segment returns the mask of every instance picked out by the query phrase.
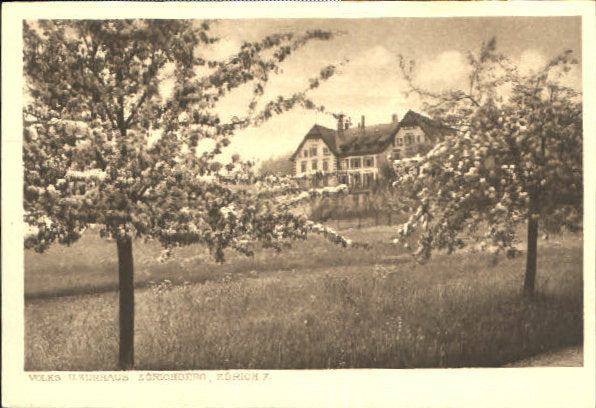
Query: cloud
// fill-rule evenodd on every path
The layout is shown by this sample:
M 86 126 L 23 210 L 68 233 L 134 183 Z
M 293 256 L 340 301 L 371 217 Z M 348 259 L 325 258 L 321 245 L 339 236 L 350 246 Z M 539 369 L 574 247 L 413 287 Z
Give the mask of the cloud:
M 391 66 L 397 61 L 396 55 L 392 53 L 383 46 L 377 44 L 377 46 L 367 49 L 356 58 L 355 57 L 354 64 L 356 66 L 364 66 L 368 68 L 372 65 L 377 68 L 383 67 L 384 68 Z
M 527 49 L 523 51 L 515 62 L 519 73 L 524 76 L 536 74 L 537 72 L 546 67 L 548 60 L 546 56 L 540 52 L 534 49 Z M 555 67 L 550 70 L 548 80 L 559 85 L 581 90 L 581 86 L 582 82 L 581 77 L 581 70 L 579 65 L 573 65 L 569 72 L 565 72 L 561 67 Z
M 361 115 L 365 115 L 367 124 L 382 123 L 388 123 L 391 119 L 391 114 L 403 110 L 405 99 L 403 92 L 406 88 L 398 64 L 397 54 L 382 46 L 376 46 L 364 50 L 357 54 L 347 56 L 349 62 L 338 70 L 337 74 L 313 93 L 313 98 L 335 113 L 341 112 L 351 116 L 354 123 L 360 120 Z
M 412 105 L 405 100 L 402 92 L 405 88 L 405 83 L 401 77 L 396 55 L 383 46 L 375 46 L 344 56 L 350 61 L 339 66 L 335 75 L 328 80 L 321 82 L 320 87 L 307 94 L 317 105 L 322 105 L 330 112 L 337 113 L 341 112 L 351 117 L 354 124 L 360 120 L 361 115 L 365 115 L 367 124 L 390 123 L 392 113 L 404 114 Z M 248 141 L 241 150 L 246 154 L 252 154 L 262 157 L 271 156 L 269 149 L 253 149 L 252 141 L 263 141 L 263 133 L 272 132 L 272 140 L 278 139 L 271 143 L 281 149 L 287 149 L 300 141 L 306 132 L 315 122 L 331 128 L 335 128 L 335 120 L 329 115 L 299 110 L 300 114 L 288 113 L 281 116 L 293 118 L 289 121 L 273 118 L 270 123 L 284 123 L 276 127 L 268 124 L 261 127 L 260 136 L 241 137 Z M 310 49 L 300 54 L 300 58 L 288 62 L 282 74 L 272 76 L 261 101 L 265 102 L 278 95 L 290 95 L 294 92 L 302 91 L 308 84 L 308 79 L 316 75 L 317 69 L 333 61 L 326 61 L 318 53 L 317 49 Z M 252 88 L 235 91 L 218 105 L 222 117 L 228 117 L 246 108 Z M 287 145 L 278 138 L 280 134 L 291 139 L 296 137 L 298 142 L 294 141 Z M 250 135 L 251 131 L 247 130 L 239 133 Z
M 392 113 L 397 113 L 401 118 L 408 109 L 419 109 L 419 102 L 404 98 L 405 83 L 401 75 L 396 54 L 382 46 L 376 46 L 351 55 L 346 55 L 350 62 L 341 66 L 336 74 L 309 95 L 316 103 L 324 105 L 328 111 L 337 113 L 342 112 L 351 117 L 354 127 L 361 117 L 365 115 L 367 125 L 390 122 Z M 250 128 L 240 132 L 232 139 L 232 143 L 221 157 L 228 157 L 234 153 L 240 153 L 242 157 L 264 159 L 288 152 L 293 152 L 309 129 L 316 123 L 333 129 L 337 125 L 331 115 L 298 109 L 273 118 L 258 128 Z M 278 78 L 273 78 L 268 87 L 272 92 L 285 94 L 292 89 L 301 89 L 313 72 L 302 69 L 298 71 L 288 67 L 285 73 Z M 224 111 L 232 112 L 241 106 L 240 98 L 233 98 L 239 105 L 233 108 L 231 103 L 226 105 Z M 324 65 L 324 60 L 318 63 Z
M 232 143 L 225 149 L 220 157 L 221 162 L 227 162 L 233 153 L 238 153 L 245 159 L 265 159 L 278 156 L 295 150 L 308 130 L 316 123 L 326 124 L 320 114 L 318 114 L 300 109 L 295 110 L 275 117 L 258 128 L 252 127 L 238 133 L 232 139 Z
M 536 73 L 545 67 L 547 61 L 544 55 L 538 51 L 534 49 L 527 49 L 521 53 L 517 61 L 514 61 L 518 69 L 518 72 L 522 75 L 531 75 Z
M 423 61 L 416 69 L 415 73 L 416 85 L 433 92 L 440 92 L 456 88 L 460 88 L 466 79 L 470 69 L 470 67 L 465 57 L 461 52 L 454 50 L 449 50 L 439 54 L 433 59 Z

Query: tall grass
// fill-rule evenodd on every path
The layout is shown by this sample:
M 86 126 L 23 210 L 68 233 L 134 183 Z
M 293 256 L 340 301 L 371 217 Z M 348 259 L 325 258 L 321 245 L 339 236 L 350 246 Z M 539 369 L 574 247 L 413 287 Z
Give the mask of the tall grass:
M 330 266 L 317 269 L 304 268 L 293 271 L 255 271 L 243 276 L 228 272 L 223 280 L 178 285 L 165 281 L 137 291 L 136 362 L 137 369 L 250 369 L 468 367 L 486 367 L 497 366 L 551 349 L 582 343 L 582 307 L 581 240 L 570 238 L 564 245 L 541 247 L 536 300 L 529 301 L 520 297 L 524 266 L 524 259 L 504 260 L 494 266 L 489 255 L 468 253 L 436 257 L 426 265 L 378 263 Z M 92 370 L 116 368 L 117 346 L 117 300 L 113 292 L 96 295 L 28 301 L 26 305 L 26 368 L 32 370 Z

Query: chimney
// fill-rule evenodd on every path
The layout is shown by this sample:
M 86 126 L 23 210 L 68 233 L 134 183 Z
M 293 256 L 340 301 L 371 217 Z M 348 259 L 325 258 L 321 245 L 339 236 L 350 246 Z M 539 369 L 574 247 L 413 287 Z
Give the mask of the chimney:
M 397 124 L 398 122 L 398 115 L 394 113 L 392 116 L 392 124 Z
M 344 114 L 340 114 L 338 115 L 337 116 L 338 119 L 337 124 L 337 129 L 339 133 L 343 132 L 344 128 Z
M 344 128 L 347 129 L 347 122 L 348 121 L 344 122 L 345 114 L 341 113 L 336 116 L 337 118 L 337 130 L 335 138 L 335 142 L 337 147 L 339 148 L 339 146 L 343 143 L 344 139 Z
M 360 126 L 363 131 L 365 128 L 365 117 L 363 114 L 361 117 L 361 124 Z

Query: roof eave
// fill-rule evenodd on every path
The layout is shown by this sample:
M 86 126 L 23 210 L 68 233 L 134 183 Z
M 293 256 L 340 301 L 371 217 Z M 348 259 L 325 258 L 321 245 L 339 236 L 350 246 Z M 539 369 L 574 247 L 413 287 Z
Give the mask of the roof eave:
M 335 156 L 339 156 L 339 154 L 334 147 L 330 145 L 320 133 L 316 134 L 312 133 L 314 129 L 321 126 L 315 124 L 304 137 L 298 147 L 295 151 L 290 157 L 290 161 L 294 162 L 298 153 L 308 139 L 318 139 L 322 140 L 329 149 Z

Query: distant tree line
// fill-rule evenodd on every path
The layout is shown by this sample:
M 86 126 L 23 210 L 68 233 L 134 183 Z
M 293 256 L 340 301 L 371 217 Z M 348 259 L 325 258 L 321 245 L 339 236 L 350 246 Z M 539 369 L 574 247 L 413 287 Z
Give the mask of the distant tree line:
M 293 164 L 290 160 L 291 152 L 287 152 L 287 153 L 265 160 L 261 164 L 259 170 L 259 175 L 293 175 Z

